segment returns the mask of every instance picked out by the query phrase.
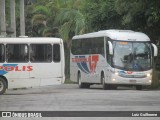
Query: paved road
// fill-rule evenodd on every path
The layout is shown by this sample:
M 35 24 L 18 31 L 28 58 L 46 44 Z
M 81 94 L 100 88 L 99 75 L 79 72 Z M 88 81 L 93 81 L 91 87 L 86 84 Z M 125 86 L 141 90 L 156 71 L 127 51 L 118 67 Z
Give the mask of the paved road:
M 158 90 L 146 90 L 138 91 L 132 88 L 118 88 L 118 90 L 103 90 L 102 91 L 101 86 L 93 86 L 89 89 L 80 89 L 74 84 L 66 84 L 62 85 L 51 86 L 32 88 L 24 89 L 12 90 L 8 90 L 5 94 L 0 96 L 0 111 L 160 111 L 160 91 Z M 65 118 L 56 118 L 62 120 Z M 153 118 L 158 120 L 160 118 Z M 149 119 L 148 117 L 148 120 L 152 120 L 151 118 Z M 101 120 L 101 118 L 97 118 L 99 119 Z M 113 118 L 111 119 L 115 119 L 117 118 Z M 140 119 L 142 118 L 138 118 L 138 120 Z M 79 119 L 81 118 L 76 118 Z

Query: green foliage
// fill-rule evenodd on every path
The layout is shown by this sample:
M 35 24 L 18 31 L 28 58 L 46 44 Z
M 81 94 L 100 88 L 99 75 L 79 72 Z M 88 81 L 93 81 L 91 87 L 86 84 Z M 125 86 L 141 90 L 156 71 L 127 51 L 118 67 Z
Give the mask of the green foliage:
M 149 35 L 153 42 L 157 42 L 154 40 L 158 40 L 159 38 L 160 22 L 160 1 L 156 0 L 148 1 L 150 0 L 116 0 L 115 7 L 117 12 L 121 15 L 122 15 L 122 19 L 121 23 L 127 27 L 125 28 L 133 29 L 131 30 L 141 31 L 147 33 Z
M 30 26 L 27 26 L 28 30 L 31 29 L 32 32 L 28 32 L 29 36 L 37 36 L 54 37 L 59 37 L 58 30 L 58 28 L 53 25 L 54 19 L 57 12 L 58 11 L 56 7 L 55 8 L 56 1 L 53 2 L 49 0 L 45 1 L 39 0 L 41 1 L 39 1 L 32 5 L 28 6 L 27 7 L 28 13 L 27 11 L 27 16 L 32 16 L 30 17 L 29 18 L 30 22 L 29 20 L 28 22 Z
M 33 14 L 42 14 L 49 15 L 49 8 L 47 7 L 41 6 L 43 5 L 38 5 L 37 7 L 36 5 L 33 11 Z
M 86 3 L 84 8 L 83 9 L 86 17 L 86 21 L 88 21 L 87 25 L 89 26 L 89 31 L 95 31 L 107 29 L 119 29 L 123 27 L 120 23 L 120 19 L 121 17 L 116 11 L 114 7 L 115 3 L 115 0 L 93 0 L 95 1 L 90 0 L 86 0 Z
M 32 36 L 44 36 L 46 32 L 48 30 L 44 30 L 44 33 L 42 29 L 50 29 L 49 31 L 55 31 L 55 28 L 57 28 L 62 37 L 64 37 L 66 41 L 74 35 L 77 34 L 81 34 L 85 32 L 89 32 L 101 30 L 106 29 L 131 29 L 136 31 L 140 31 L 144 32 L 150 36 L 153 42 L 157 42 L 154 40 L 159 40 L 160 22 L 160 0 L 151 0 L 153 1 L 147 0 L 35 0 L 34 4 L 25 6 L 26 22 L 27 26 L 26 27 L 26 31 L 27 35 Z M 6 0 L 6 13 L 7 23 L 10 24 L 10 1 Z M 16 0 L 16 9 L 17 29 L 19 32 L 19 0 Z M 71 29 L 68 33 L 67 27 Z M 41 32 L 37 32 L 41 29 Z M 49 33 L 50 35 L 55 33 Z M 56 17 L 56 22 L 55 20 Z
M 80 34 L 84 33 L 85 25 L 85 20 L 83 14 L 79 11 L 75 9 L 63 8 L 63 10 L 62 8 L 57 16 L 56 15 L 55 22 L 54 21 L 55 25 L 59 26 L 59 31 L 61 35 L 64 40 L 71 40 L 72 37 L 76 34 Z
M 64 84 L 74 84 L 76 83 L 70 80 L 71 79 L 66 79 Z
M 140 31 L 145 33 L 148 34 L 152 41 L 155 42 L 160 39 L 159 37 L 160 25 L 160 1 L 156 0 L 151 0 L 153 1 L 147 0 L 86 0 L 82 7 L 83 9 L 82 11 L 84 15 L 87 22 L 87 29 L 88 27 L 90 32 L 95 31 L 106 29 L 129 29 L 137 31 Z

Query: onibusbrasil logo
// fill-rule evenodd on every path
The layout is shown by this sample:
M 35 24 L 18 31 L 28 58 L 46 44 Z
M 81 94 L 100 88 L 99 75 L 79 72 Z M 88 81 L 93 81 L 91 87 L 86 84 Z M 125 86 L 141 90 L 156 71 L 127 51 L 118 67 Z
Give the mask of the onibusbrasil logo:
M 32 66 L 18 66 L 18 64 L 4 64 L 0 66 L 0 75 L 4 75 L 10 72 L 14 71 L 18 72 L 25 71 L 32 71 L 33 70 Z
M 97 72 L 96 71 L 97 63 L 99 60 L 99 55 L 89 55 L 91 56 L 86 57 L 88 56 L 75 56 L 75 58 L 72 58 L 72 62 L 76 62 L 78 66 L 80 69 L 81 70 L 85 73 L 88 74 Z

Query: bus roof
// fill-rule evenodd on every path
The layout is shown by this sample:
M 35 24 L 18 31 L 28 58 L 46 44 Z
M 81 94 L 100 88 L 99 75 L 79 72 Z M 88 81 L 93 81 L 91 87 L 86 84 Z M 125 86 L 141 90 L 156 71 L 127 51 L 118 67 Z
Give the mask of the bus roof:
M 42 44 L 40 43 L 44 44 L 47 43 L 45 44 L 50 43 L 62 43 L 63 42 L 62 39 L 58 38 L 46 37 L 20 37 L 12 38 L 8 38 L 2 37 L 4 38 L 1 37 L 0 39 L 0 43 L 4 43 L 2 44 L 8 43 L 12 44 L 19 43 L 23 44 L 24 43 L 28 44 L 31 43 L 36 43 L 34 44 L 38 43 Z
M 118 40 L 131 41 L 150 41 L 149 37 L 145 34 L 140 32 L 136 32 L 131 30 L 101 30 L 103 31 L 94 32 L 81 35 L 74 36 L 73 39 L 89 38 L 96 37 L 105 37 L 105 36 L 110 38 L 114 40 Z

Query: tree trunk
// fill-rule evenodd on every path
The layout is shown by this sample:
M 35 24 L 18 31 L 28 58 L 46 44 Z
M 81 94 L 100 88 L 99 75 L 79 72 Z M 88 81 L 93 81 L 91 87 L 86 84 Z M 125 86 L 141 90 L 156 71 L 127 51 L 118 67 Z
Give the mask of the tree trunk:
M 1 25 L 0 23 L 1 31 L 1 36 L 7 37 L 6 36 L 6 26 L 5 13 L 5 0 L 0 0 L 0 19 Z
M 65 55 L 65 73 L 66 79 L 69 79 L 70 77 L 70 48 L 66 42 L 64 43 Z
M 10 9 L 11 23 L 11 30 L 13 31 L 13 35 L 12 33 L 11 37 L 16 37 L 16 24 L 15 11 L 15 0 L 10 0 Z
M 25 36 L 25 22 L 24 9 L 24 0 L 20 0 L 20 36 Z

